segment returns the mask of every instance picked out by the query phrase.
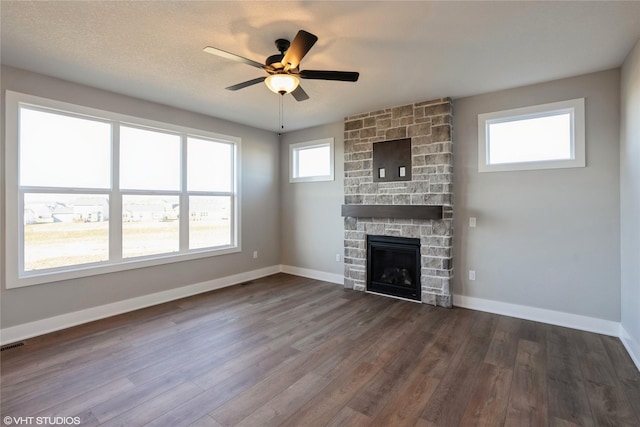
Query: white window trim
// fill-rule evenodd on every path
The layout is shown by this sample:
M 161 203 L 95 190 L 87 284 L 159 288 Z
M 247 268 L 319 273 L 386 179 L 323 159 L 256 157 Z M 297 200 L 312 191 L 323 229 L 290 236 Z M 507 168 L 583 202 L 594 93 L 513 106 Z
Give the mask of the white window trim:
M 5 281 L 7 289 L 48 283 L 103 274 L 234 253 L 241 252 L 240 172 L 241 138 L 116 113 L 7 90 L 5 100 L 5 231 Z M 234 220 L 232 226 L 232 244 L 224 247 L 184 250 L 178 253 L 161 254 L 135 258 L 111 258 L 113 245 L 121 241 L 120 226 L 114 227 L 116 233 L 115 240 L 109 245 L 110 259 L 106 262 L 86 264 L 51 269 L 20 275 L 21 242 L 20 237 L 20 210 L 21 204 L 19 195 L 18 122 L 20 104 L 30 104 L 69 113 L 73 115 L 82 115 L 102 121 L 110 121 L 117 125 L 130 125 L 178 133 L 192 137 L 217 140 L 227 143 L 232 143 L 235 148 L 235 163 L 233 167 L 233 182 L 235 186 L 231 202 L 234 209 Z M 118 169 L 118 162 L 114 161 L 112 174 L 113 196 L 133 192 L 120 190 L 116 185 L 119 178 Z M 110 209 L 120 203 L 119 196 L 110 201 Z M 182 167 L 182 182 L 186 182 L 186 168 Z M 184 233 L 181 233 L 181 246 L 185 240 Z M 189 192 L 185 194 L 197 195 L 199 192 Z M 112 157 L 118 156 L 118 152 L 112 152 Z M 187 162 L 183 151 L 183 164 Z M 185 209 L 185 204 L 181 203 L 181 209 Z M 116 143 L 112 149 L 120 146 Z
M 570 100 L 481 114 L 478 115 L 478 172 L 485 172 L 516 171 L 547 169 L 586 167 L 585 144 L 585 98 L 579 98 Z M 489 157 L 488 124 L 496 123 L 518 119 L 528 119 L 547 116 L 554 113 L 570 113 L 572 121 L 572 139 L 571 143 L 572 159 L 567 159 L 495 164 L 489 164 Z
M 292 183 L 303 182 L 334 181 L 334 162 L 334 138 L 326 138 L 324 139 L 291 144 L 289 147 L 289 181 Z M 330 147 L 330 174 L 326 175 L 318 176 L 298 177 L 294 176 L 294 172 L 297 171 L 296 156 L 296 150 L 318 146 L 328 146 Z

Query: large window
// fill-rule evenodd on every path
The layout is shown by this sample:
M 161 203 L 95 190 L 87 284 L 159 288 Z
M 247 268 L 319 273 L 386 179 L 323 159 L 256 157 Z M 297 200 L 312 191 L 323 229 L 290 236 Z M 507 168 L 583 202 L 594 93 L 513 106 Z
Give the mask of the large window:
M 238 251 L 239 245 L 237 174 L 239 139 L 82 107 L 7 91 L 7 213 L 7 287 L 16 287 Z
M 479 167 L 480 172 L 578 167 L 585 167 L 584 108 L 584 99 L 573 100 L 489 113 L 478 115 Z

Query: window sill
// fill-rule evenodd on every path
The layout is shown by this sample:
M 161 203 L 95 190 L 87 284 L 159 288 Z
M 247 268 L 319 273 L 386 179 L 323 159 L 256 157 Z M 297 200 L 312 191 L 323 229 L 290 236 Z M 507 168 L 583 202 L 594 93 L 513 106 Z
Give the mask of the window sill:
M 8 271 L 6 287 L 10 289 L 44 284 L 111 273 L 187 261 L 241 252 L 241 248 L 228 246 L 213 250 L 194 251 L 189 253 L 179 254 L 167 254 L 137 258 L 121 261 L 117 263 L 102 263 L 88 264 L 63 270 L 58 269 L 44 270 L 36 272 L 32 272 L 26 275 L 18 277 L 17 272 L 13 272 Z

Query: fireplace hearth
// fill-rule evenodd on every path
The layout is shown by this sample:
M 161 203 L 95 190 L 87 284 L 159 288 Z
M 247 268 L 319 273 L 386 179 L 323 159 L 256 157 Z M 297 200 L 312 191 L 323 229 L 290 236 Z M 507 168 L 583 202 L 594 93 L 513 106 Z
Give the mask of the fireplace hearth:
M 406 238 L 391 236 L 377 236 L 369 235 L 367 239 L 367 291 L 420 301 L 421 297 L 420 270 L 420 239 L 414 238 Z

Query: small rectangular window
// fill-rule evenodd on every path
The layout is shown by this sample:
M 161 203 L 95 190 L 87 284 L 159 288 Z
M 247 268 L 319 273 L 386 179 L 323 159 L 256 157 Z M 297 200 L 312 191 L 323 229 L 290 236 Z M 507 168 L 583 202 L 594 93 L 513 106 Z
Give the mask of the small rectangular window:
M 584 98 L 567 101 L 483 114 L 478 115 L 479 172 L 485 172 L 580 167 L 585 167 L 584 110 Z
M 333 138 L 328 138 L 320 140 L 300 143 L 290 145 L 290 182 L 323 181 L 332 181 L 334 178 L 334 142 Z

